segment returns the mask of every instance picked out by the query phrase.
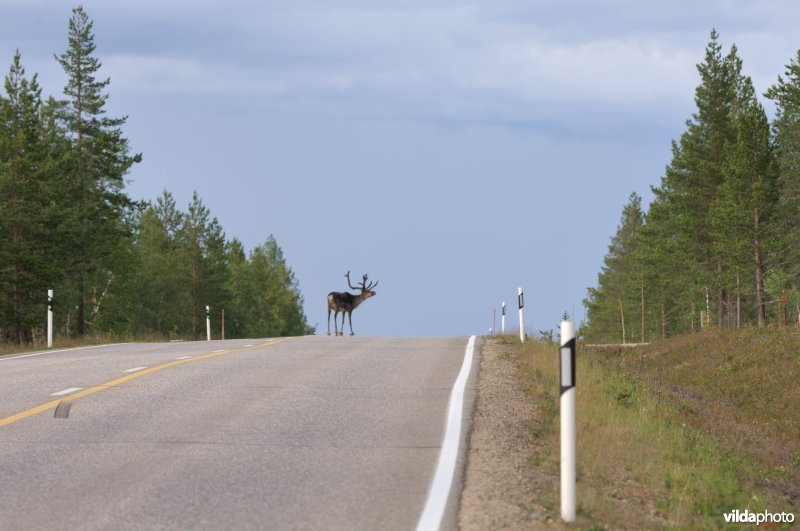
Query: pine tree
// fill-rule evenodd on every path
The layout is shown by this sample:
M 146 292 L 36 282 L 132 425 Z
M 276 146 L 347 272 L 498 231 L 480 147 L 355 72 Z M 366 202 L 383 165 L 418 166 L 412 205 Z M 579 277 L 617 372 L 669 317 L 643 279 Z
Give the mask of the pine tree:
M 50 158 L 57 155 L 52 152 L 50 146 L 58 146 L 57 133 L 48 119 L 48 107 L 43 104 L 36 74 L 28 80 L 17 50 L 4 84 L 7 97 L 0 97 L 0 225 L 0 238 L 4 243 L 0 248 L 0 300 L 3 322 L 12 324 L 3 334 L 16 344 L 32 341 L 36 329 L 41 329 L 41 317 L 45 290 L 52 286 L 58 275 L 53 259 L 57 245 L 49 233 L 56 226 L 53 204 L 56 188 L 51 181 L 54 165 Z
M 641 206 L 641 197 L 633 192 L 623 209 L 616 235 L 612 238 L 601 272 L 598 276 L 598 288 L 589 290 L 589 296 L 585 302 L 587 308 L 590 325 L 586 332 L 587 337 L 593 340 L 608 340 L 626 342 L 634 336 L 633 317 L 640 313 L 635 310 L 641 309 L 639 296 L 642 283 L 642 272 L 637 262 L 637 248 L 644 218 Z
M 764 289 L 766 248 L 774 238 L 774 214 L 778 199 L 778 187 L 773 162 L 769 123 L 763 108 L 757 100 L 750 78 L 744 78 L 741 91 L 741 99 L 736 118 L 736 139 L 725 147 L 724 181 L 721 187 L 719 203 L 712 212 L 713 227 L 722 238 L 717 242 L 717 253 L 728 271 L 739 275 L 741 270 L 751 269 L 756 301 L 756 321 L 759 326 L 766 326 L 766 302 Z M 737 328 L 740 324 L 737 310 L 735 322 Z M 738 308 L 740 294 L 738 289 L 736 308 Z
M 673 247 L 681 250 L 680 254 L 670 259 L 681 263 L 670 265 L 671 273 L 683 278 L 671 279 L 685 290 L 696 295 L 705 291 L 716 292 L 717 323 L 722 326 L 724 322 L 728 286 L 726 282 L 723 259 L 719 252 L 722 237 L 712 220 L 712 212 L 719 205 L 724 174 L 726 146 L 736 142 L 735 116 L 741 103 L 740 91 L 742 86 L 741 63 L 734 45 L 727 56 L 723 56 L 716 31 L 712 31 L 704 62 L 697 66 L 702 81 L 695 91 L 695 101 L 697 108 L 679 142 L 673 142 L 673 157 L 659 188 L 654 189 L 656 208 L 667 211 L 657 218 L 668 225 L 656 231 L 673 235 Z M 684 314 L 691 313 L 685 306 L 681 309 L 675 308 L 665 309 L 665 314 L 674 310 Z
M 205 305 L 216 307 L 226 299 L 224 288 L 226 280 L 225 247 L 225 236 L 217 219 L 211 217 L 209 211 L 195 191 L 186 214 L 181 234 L 182 254 L 190 286 L 191 312 L 192 320 L 191 333 L 196 339 L 205 331 Z
M 77 313 L 76 317 L 77 335 L 82 336 L 86 331 L 86 314 L 87 284 L 92 274 L 103 266 L 113 248 L 109 242 L 126 237 L 122 218 L 124 209 L 131 206 L 131 201 L 124 192 L 124 176 L 133 164 L 141 160 L 141 154 L 130 155 L 129 145 L 121 130 L 128 117 L 110 118 L 106 116 L 105 106 L 109 95 L 105 93 L 110 79 L 101 80 L 96 77 L 102 65 L 94 55 L 95 50 L 93 26 L 82 6 L 73 9 L 69 25 L 67 51 L 56 57 L 69 79 L 64 89 L 67 99 L 62 104 L 59 114 L 70 136 L 72 146 L 64 168 L 69 177 L 69 185 L 64 191 L 64 199 L 75 206 L 69 237 L 73 251 L 69 256 L 77 299 Z
M 172 194 L 165 192 L 138 217 L 134 237 L 133 260 L 136 264 L 129 292 L 131 327 L 132 332 L 175 338 L 187 336 L 191 323 L 191 310 L 189 285 L 181 255 L 181 234 L 184 222 L 184 214 L 178 209 Z
M 780 199 L 778 204 L 779 214 L 777 218 L 783 221 L 782 234 L 786 235 L 788 241 L 783 241 L 782 251 L 780 263 L 783 269 L 794 279 L 800 279 L 800 205 L 800 49 L 794 59 L 786 66 L 785 77 L 779 75 L 778 82 L 764 94 L 776 103 L 777 111 L 773 126 L 775 153 L 779 170 Z
M 228 265 L 228 273 L 226 291 L 229 295 L 225 303 L 226 317 L 226 337 L 233 338 L 249 336 L 247 326 L 251 310 L 254 304 L 253 297 L 257 291 L 251 271 L 250 264 L 247 258 L 243 245 L 238 239 L 234 238 L 226 247 L 226 261 Z

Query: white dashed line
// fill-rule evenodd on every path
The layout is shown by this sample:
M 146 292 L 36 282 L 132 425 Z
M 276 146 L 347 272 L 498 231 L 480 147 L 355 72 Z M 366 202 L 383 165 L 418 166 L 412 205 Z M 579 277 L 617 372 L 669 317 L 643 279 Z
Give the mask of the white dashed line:
M 82 390 L 84 388 L 73 387 L 72 388 L 68 388 L 58 392 L 51 394 L 51 396 L 61 396 L 73 393 L 74 392 Z
M 245 345 L 241 348 L 247 348 L 252 347 L 255 345 L 249 344 L 247 345 Z
M 123 372 L 127 373 L 131 373 L 139 371 L 148 368 L 146 367 L 136 367 L 123 371 Z
M 176 358 L 176 360 L 183 360 L 191 358 L 193 356 L 183 356 Z
M 66 349 L 52 350 L 44 351 L 21 355 L 15 356 L 4 356 L 0 357 L 0 361 L 6 361 L 15 359 L 19 359 L 50 354 L 69 352 L 107 347 L 111 344 L 104 344 L 102 345 L 96 345 L 83 347 L 79 347 Z M 125 342 L 120 344 L 126 344 Z

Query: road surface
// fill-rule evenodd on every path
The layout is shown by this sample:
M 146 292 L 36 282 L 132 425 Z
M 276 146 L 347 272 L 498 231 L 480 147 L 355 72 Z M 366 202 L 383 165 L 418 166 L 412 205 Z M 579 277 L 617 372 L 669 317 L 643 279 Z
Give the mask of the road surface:
M 425 505 L 442 448 L 451 391 L 464 362 L 467 338 L 417 339 L 389 338 L 306 337 L 283 340 L 249 340 L 115 345 L 0 358 L 0 529 L 415 529 Z M 467 422 L 463 422 L 454 484 L 444 513 L 443 528 L 454 528 Z M 474 398 L 477 352 L 467 384 L 462 419 L 468 420 Z

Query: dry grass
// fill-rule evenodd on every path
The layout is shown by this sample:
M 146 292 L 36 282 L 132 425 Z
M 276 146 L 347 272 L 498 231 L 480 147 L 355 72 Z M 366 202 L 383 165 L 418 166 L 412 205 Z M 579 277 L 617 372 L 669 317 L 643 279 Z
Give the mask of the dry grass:
M 666 527 L 713 529 L 724 528 L 723 514 L 734 509 L 775 512 L 796 510 L 798 499 L 791 495 L 797 485 L 796 474 L 800 464 L 797 458 L 797 408 L 777 408 L 782 396 L 790 395 L 787 405 L 794 404 L 797 388 L 788 388 L 792 374 L 797 375 L 796 348 L 768 337 L 754 340 L 743 333 L 740 339 L 717 333 L 656 343 L 645 349 L 610 354 L 579 351 L 577 363 L 578 495 L 578 526 L 582 528 L 643 529 Z M 499 339 L 521 366 L 520 377 L 537 407 L 530 426 L 535 442 L 530 456 L 540 474 L 551 479 L 552 488 L 542 494 L 541 504 L 558 512 L 558 347 L 531 341 L 521 346 L 513 337 Z M 757 453 L 759 429 L 775 443 L 762 444 L 769 449 Z M 774 365 L 765 363 L 763 350 L 754 351 L 752 340 L 767 350 Z M 715 343 L 716 358 L 709 353 L 708 343 Z M 717 374 L 730 372 L 727 380 Z M 729 409 L 716 409 L 722 403 Z
M 636 375 L 643 382 L 665 394 L 678 408 L 688 424 L 719 439 L 724 449 L 753 464 L 750 475 L 744 479 L 767 489 L 773 497 L 782 496 L 795 507 L 800 506 L 800 384 L 800 333 L 797 329 L 763 330 L 749 328 L 738 331 L 711 330 L 697 335 L 680 337 L 658 342 L 636 352 L 622 352 L 600 358 L 606 367 L 616 372 Z

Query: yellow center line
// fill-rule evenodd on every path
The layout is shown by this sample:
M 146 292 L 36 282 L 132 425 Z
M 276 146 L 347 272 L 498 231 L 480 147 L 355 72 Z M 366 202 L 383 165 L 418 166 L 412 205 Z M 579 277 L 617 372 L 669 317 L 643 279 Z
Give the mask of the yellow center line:
M 252 346 L 209 353 L 195 356 L 185 359 L 175 360 L 137 372 L 129 374 L 105 383 L 70 394 L 4 418 L 0 419 L 0 426 L 4 426 L 39 413 L 56 408 L 62 400 L 73 400 L 97 393 L 103 390 L 120 385 L 134 379 L 160 370 L 179 365 L 231 353 L 246 351 L 273 345 L 287 341 L 292 338 L 284 338 L 266 342 Z

